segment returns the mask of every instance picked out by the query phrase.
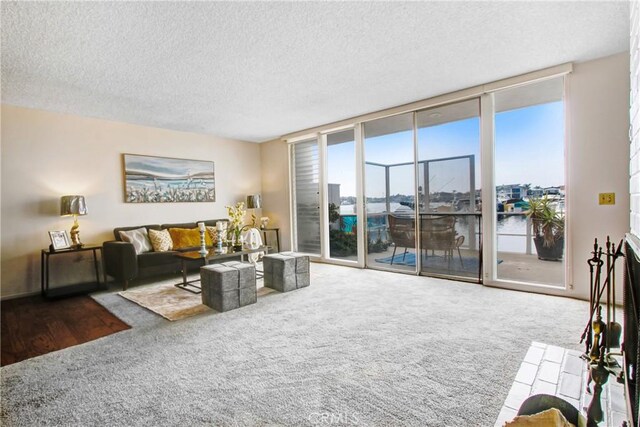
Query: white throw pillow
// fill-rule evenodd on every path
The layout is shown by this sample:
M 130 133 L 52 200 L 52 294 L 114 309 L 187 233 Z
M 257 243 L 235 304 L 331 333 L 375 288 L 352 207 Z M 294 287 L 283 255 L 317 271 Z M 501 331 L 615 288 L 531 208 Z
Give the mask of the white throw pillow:
M 173 244 L 170 233 L 167 229 L 160 230 L 148 229 L 148 236 L 154 251 L 157 252 L 164 252 L 169 251 L 173 249 Z
M 148 235 L 146 228 L 142 227 L 142 228 L 132 230 L 124 231 L 119 231 L 120 236 L 123 241 L 128 242 L 133 244 L 136 254 L 148 252 L 152 250 L 152 246 L 149 240 Z

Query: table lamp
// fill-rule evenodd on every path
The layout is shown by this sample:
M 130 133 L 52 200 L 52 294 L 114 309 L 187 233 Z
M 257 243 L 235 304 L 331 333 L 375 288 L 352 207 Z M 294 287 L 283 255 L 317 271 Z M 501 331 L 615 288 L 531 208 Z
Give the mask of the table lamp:
M 78 247 L 82 246 L 79 235 L 79 226 L 77 218 L 78 215 L 87 215 L 87 209 L 84 196 L 78 195 L 67 195 L 61 197 L 60 214 L 62 216 L 66 216 L 73 215 L 74 219 L 73 225 L 70 231 L 71 240 L 73 245 Z

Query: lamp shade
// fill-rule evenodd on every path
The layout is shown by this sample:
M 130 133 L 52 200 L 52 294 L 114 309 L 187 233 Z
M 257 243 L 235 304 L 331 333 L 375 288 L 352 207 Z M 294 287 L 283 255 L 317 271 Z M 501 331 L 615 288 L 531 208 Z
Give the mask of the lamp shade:
M 257 209 L 261 208 L 261 197 L 258 193 L 253 195 L 248 195 L 246 199 L 246 205 L 247 209 Z
M 60 212 L 60 216 L 77 215 L 87 215 L 87 209 L 84 196 L 78 195 L 67 195 L 61 197 Z

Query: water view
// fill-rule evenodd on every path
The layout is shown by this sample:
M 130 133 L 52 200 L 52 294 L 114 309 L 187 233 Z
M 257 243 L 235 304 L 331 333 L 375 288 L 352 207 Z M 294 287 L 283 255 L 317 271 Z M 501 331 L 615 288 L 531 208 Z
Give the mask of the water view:
M 501 251 L 525 254 L 532 253 L 533 241 L 531 235 L 529 245 L 527 245 L 527 232 L 528 222 L 521 208 L 514 208 L 519 211 L 511 214 L 499 214 L 497 222 L 498 245 Z M 467 236 L 468 242 L 469 228 L 469 223 L 466 217 L 458 217 L 456 224 L 456 229 L 459 235 Z M 373 203 L 367 203 L 367 210 L 368 214 L 381 214 L 386 212 L 386 203 L 375 202 Z M 355 204 L 344 204 L 339 206 L 339 212 L 342 217 L 355 217 Z M 400 202 L 390 202 L 390 212 L 395 212 L 403 206 Z M 355 225 L 355 218 L 350 218 L 345 221 L 350 224 Z M 476 220 L 475 232 L 479 236 L 478 225 Z M 375 237 L 386 237 L 378 232 Z

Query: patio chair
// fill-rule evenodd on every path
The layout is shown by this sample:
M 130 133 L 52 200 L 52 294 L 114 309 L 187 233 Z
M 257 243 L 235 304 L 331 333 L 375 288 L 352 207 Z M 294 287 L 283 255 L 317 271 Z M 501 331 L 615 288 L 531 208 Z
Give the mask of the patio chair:
M 453 216 L 432 216 L 422 218 L 421 229 L 421 247 L 427 252 L 424 254 L 428 256 L 428 251 L 431 250 L 431 254 L 435 256 L 435 251 L 444 251 L 444 259 L 448 259 L 450 263 L 453 258 L 454 250 L 457 250 L 461 266 L 464 267 L 463 261 L 461 255 L 460 248 L 464 241 L 464 236 L 458 236 L 455 228 L 456 218 Z
M 404 261 L 409 248 L 415 248 L 415 228 L 414 219 L 411 217 L 401 217 L 390 214 L 388 215 L 389 231 L 389 235 L 390 239 L 394 245 L 393 253 L 391 259 L 391 265 L 393 264 L 397 248 L 400 247 L 405 247 L 402 260 Z

